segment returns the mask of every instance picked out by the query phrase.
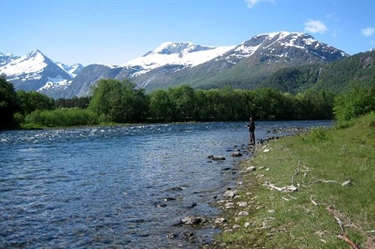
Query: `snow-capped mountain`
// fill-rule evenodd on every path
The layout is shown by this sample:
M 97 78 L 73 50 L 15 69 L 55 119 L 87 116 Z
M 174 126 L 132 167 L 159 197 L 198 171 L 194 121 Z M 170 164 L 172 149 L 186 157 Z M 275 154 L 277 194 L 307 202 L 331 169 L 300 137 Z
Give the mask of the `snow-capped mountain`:
M 96 84 L 99 80 L 104 78 L 107 79 L 114 79 L 120 73 L 123 68 L 115 66 L 107 65 L 96 64 L 92 64 L 87 66 L 82 69 L 81 73 L 74 78 L 72 82 L 64 91 L 64 97 L 71 98 L 77 96 L 81 97 L 82 96 L 87 96 L 91 94 L 91 86 Z
M 111 78 L 120 80 L 129 79 L 140 88 L 144 88 L 148 91 L 184 84 L 188 84 L 194 87 L 210 88 L 225 84 L 232 85 L 239 82 L 254 86 L 276 71 L 282 68 L 306 64 L 331 62 L 349 56 L 343 51 L 318 41 L 308 34 L 293 32 L 277 32 L 257 35 L 239 45 L 216 47 L 199 45 L 188 42 L 165 42 L 155 49 L 138 58 L 125 63 L 121 66 L 93 64 L 83 68 L 80 64 L 69 66 L 59 63 L 55 63 L 38 50 L 34 51 L 23 57 L 0 54 L 0 73 L 5 73 L 8 79 L 14 84 L 16 89 L 37 90 L 55 98 L 60 97 L 70 98 L 90 95 L 91 86 L 96 84 L 101 78 Z
M 189 42 L 180 42 L 176 43 L 172 42 L 165 42 L 153 51 L 147 53 L 141 57 L 135 59 L 128 62 L 123 65 L 126 68 L 138 68 L 137 72 L 136 72 L 131 76 L 137 76 L 151 71 L 152 70 L 168 65 L 178 65 L 186 67 L 193 67 L 208 61 L 216 57 L 221 55 L 230 50 L 234 48 L 234 46 L 230 46 L 216 47 L 197 45 Z
M 14 60 L 19 58 L 19 56 L 15 56 L 12 54 L 6 54 L 0 53 L 0 67 L 5 65 L 9 63 Z
M 253 37 L 249 40 L 244 42 L 221 56 L 215 57 L 215 63 L 221 64 L 221 68 L 229 68 L 246 59 L 248 63 L 281 65 L 290 64 L 298 65 L 299 64 L 306 64 L 320 62 L 331 62 L 348 56 L 350 56 L 343 51 L 320 42 L 310 35 L 304 33 L 292 32 L 282 32 L 278 32 L 262 34 Z
M 59 64 L 54 62 L 38 50 L 35 50 L 24 56 L 17 56 L 0 54 L 0 74 L 5 74 L 8 80 L 12 82 L 16 90 L 37 91 L 48 94 L 49 89 L 56 89 L 61 90 L 65 89 L 67 85 L 69 85 L 74 77 L 74 75 L 79 73 L 83 66 L 79 64 L 74 65 L 70 67 L 68 66 L 63 67 L 61 63 Z
M 71 78 L 74 78 L 82 71 L 83 67 L 81 64 L 77 63 L 70 66 L 59 62 L 57 62 L 56 65 L 57 65 L 71 76 Z
M 119 80 L 130 79 L 135 83 L 140 82 L 135 80 L 141 76 L 156 73 L 158 74 L 162 73 L 165 77 L 186 68 L 191 68 L 211 60 L 234 48 L 234 46 L 222 47 L 217 47 L 197 45 L 189 42 L 165 42 L 152 51 L 150 51 L 140 57 L 123 64 L 122 66 L 101 65 L 97 64 L 91 65 L 84 69 L 81 74 L 77 76 L 66 90 L 66 96 L 70 97 L 79 96 L 85 96 L 90 94 L 90 90 L 92 85 L 96 84 L 97 81 L 103 78 L 114 78 Z M 138 86 L 143 88 L 143 85 L 147 85 L 147 82 L 143 82 Z M 153 76 L 148 79 L 152 81 Z
M 306 64 L 331 62 L 349 56 L 343 51 L 318 41 L 310 35 L 302 33 L 292 32 L 275 32 L 255 36 L 239 45 L 235 46 L 221 54 L 219 54 L 210 60 L 204 62 L 193 66 L 173 67 L 169 65 L 157 68 L 141 75 L 133 73 L 138 76 L 132 79 L 138 86 L 151 90 L 173 86 L 188 82 L 192 87 L 214 87 L 219 84 L 231 84 L 234 82 L 250 82 L 247 84 L 255 84 L 274 72 L 282 68 Z M 131 74 L 125 75 L 119 75 L 119 79 L 131 76 Z

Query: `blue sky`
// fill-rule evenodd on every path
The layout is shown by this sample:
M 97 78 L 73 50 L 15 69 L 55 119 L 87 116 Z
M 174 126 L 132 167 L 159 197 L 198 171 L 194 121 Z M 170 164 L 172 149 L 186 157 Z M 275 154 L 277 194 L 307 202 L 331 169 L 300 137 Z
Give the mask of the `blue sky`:
M 0 52 L 22 56 L 37 48 L 55 62 L 61 62 L 67 64 L 81 63 L 85 65 L 96 63 L 123 64 L 154 49 L 165 41 L 182 42 L 191 42 L 202 45 L 220 46 L 237 45 L 258 34 L 281 31 L 304 32 L 313 36 L 318 40 L 351 54 L 367 51 L 375 47 L 375 0 L 338 0 L 334 1 L 318 0 L 169 0 L 0 0 Z

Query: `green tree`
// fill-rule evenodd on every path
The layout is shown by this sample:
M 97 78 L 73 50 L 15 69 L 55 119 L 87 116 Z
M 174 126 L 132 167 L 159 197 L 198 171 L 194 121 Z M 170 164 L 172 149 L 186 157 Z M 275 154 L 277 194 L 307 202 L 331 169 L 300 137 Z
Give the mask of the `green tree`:
M 232 113 L 229 106 L 228 105 L 230 93 L 229 95 L 229 89 L 209 89 L 211 90 L 207 90 L 207 98 L 209 111 L 212 113 L 212 116 L 214 120 L 220 120 L 224 121 L 229 120 Z
M 255 112 L 254 117 L 263 120 L 284 120 L 286 119 L 284 115 L 286 110 L 291 107 L 285 106 L 284 99 L 283 95 L 281 93 L 269 88 L 263 88 L 257 90 L 253 92 L 253 97 L 255 105 Z
M 74 97 L 70 99 L 60 98 L 56 100 L 55 101 L 55 107 L 58 108 L 70 108 L 77 107 L 83 109 L 87 108 L 89 105 L 91 98 L 92 97 Z
M 40 93 L 34 91 L 26 92 L 24 90 L 21 90 L 17 91 L 17 96 L 21 114 L 29 114 L 34 111 L 37 110 L 52 110 L 54 107 L 54 100 Z
M 143 89 L 139 90 L 135 89 L 135 85 L 128 80 L 120 81 L 113 79 L 103 79 L 98 82 L 97 87 L 93 89 L 94 91 L 89 107 L 92 110 L 105 117 L 105 120 L 120 123 L 145 120 L 148 111 L 149 103 L 148 98 L 145 94 Z
M 193 120 L 194 117 L 196 117 L 197 109 L 197 100 L 194 89 L 188 86 L 183 85 L 178 87 L 169 88 L 167 92 L 171 103 L 173 108 L 174 108 L 174 114 L 173 119 L 176 120 L 186 121 L 187 120 Z
M 14 88 L 13 84 L 7 81 L 5 77 L 5 75 L 0 75 L 0 114 L 1 116 L 0 129 L 12 128 L 18 125 L 14 122 L 13 116 L 19 109 L 19 107 L 17 101 L 17 95 L 14 89 Z
M 334 105 L 333 109 L 336 120 L 341 121 L 348 121 L 356 117 L 375 111 L 375 77 L 374 82 L 372 88 L 364 88 L 354 87 L 350 90 L 336 97 L 334 101 Z
M 166 91 L 160 89 L 155 91 L 150 94 L 150 114 L 153 119 L 157 121 L 170 121 L 173 113 L 173 107 L 171 102 L 169 96 Z
M 197 120 L 202 121 L 210 121 L 214 120 L 214 117 L 212 112 L 210 102 L 208 96 L 208 92 L 209 91 L 205 90 L 197 89 L 199 90 L 195 90 L 196 100 L 196 105 L 200 108 L 197 108 L 196 117 Z
M 334 103 L 334 94 L 323 91 L 319 91 L 309 90 L 304 93 L 298 95 L 297 98 L 300 104 L 299 109 L 299 116 L 300 118 L 312 120 L 313 119 L 330 119 L 334 116 L 332 111 Z

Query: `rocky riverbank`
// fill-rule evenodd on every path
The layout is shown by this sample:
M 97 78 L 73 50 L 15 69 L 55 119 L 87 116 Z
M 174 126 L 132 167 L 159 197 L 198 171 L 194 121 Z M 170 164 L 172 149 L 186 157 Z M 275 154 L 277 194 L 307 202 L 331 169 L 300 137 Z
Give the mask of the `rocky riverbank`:
M 189 215 L 177 221 L 175 227 L 180 228 L 166 235 L 168 239 L 183 238 L 190 241 L 193 248 L 226 248 L 226 244 L 214 239 L 220 232 L 229 234 L 241 228 L 250 228 L 256 224 L 246 220 L 254 211 L 264 209 L 261 203 L 256 200 L 256 193 L 250 189 L 254 183 L 252 179 L 244 179 L 250 175 L 262 178 L 262 172 L 266 172 L 270 170 L 265 167 L 256 167 L 251 165 L 251 161 L 260 153 L 266 153 L 270 151 L 268 143 L 277 140 L 281 137 L 306 132 L 308 128 L 289 128 L 285 129 L 277 129 L 268 131 L 269 137 L 264 139 L 258 139 L 257 145 L 235 145 L 231 148 L 227 148 L 224 155 L 207 155 L 207 163 L 214 163 L 220 166 L 225 164 L 222 168 L 222 173 L 226 175 L 230 176 L 232 183 L 219 195 L 212 196 L 212 201 L 208 204 L 222 211 L 214 216 L 207 217 L 200 214 L 194 215 Z M 194 209 L 203 204 L 201 203 L 193 203 L 188 208 Z M 265 221 L 259 229 L 264 229 L 268 227 Z M 168 205 L 164 201 L 157 206 L 164 206 Z
M 328 129 L 320 127 L 315 128 L 306 133 L 284 138 L 276 142 L 269 142 L 258 144 L 255 148 L 249 147 L 250 157 L 243 160 L 238 164 L 238 170 L 237 185 L 225 191 L 223 200 L 218 200 L 216 204 L 224 212 L 212 222 L 222 231 L 214 242 L 205 247 L 211 249 L 254 248 L 375 248 L 374 226 L 375 222 L 375 191 L 375 185 L 372 177 L 375 169 L 375 162 L 373 116 L 369 116 L 357 121 L 352 127 L 341 129 Z

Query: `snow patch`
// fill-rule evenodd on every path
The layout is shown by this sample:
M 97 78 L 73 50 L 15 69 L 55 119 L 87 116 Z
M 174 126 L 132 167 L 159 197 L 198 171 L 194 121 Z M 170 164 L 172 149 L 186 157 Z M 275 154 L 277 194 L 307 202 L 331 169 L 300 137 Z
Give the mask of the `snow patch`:
M 141 57 L 137 58 L 126 63 L 122 66 L 131 67 L 138 66 L 144 69 L 139 71 L 133 76 L 137 76 L 148 72 L 159 67 L 170 65 L 181 65 L 189 67 L 193 67 L 213 59 L 236 47 L 234 46 L 212 47 L 206 46 L 196 45 L 192 43 L 177 43 L 167 42 L 162 44 L 152 52 L 150 52 Z
M 52 78 L 48 77 L 48 80 L 45 85 L 37 90 L 39 92 L 44 90 L 48 90 L 57 88 L 61 89 L 65 89 L 70 85 L 72 81 L 70 80 L 60 78 L 62 77 Z
M 47 66 L 44 55 L 42 54 L 37 50 L 35 50 L 27 55 L 17 58 L 13 60 L 4 66 L 0 67 L 0 72 L 5 74 L 9 77 L 16 76 L 14 75 L 19 75 L 20 73 L 24 74 L 35 73 L 41 72 Z

